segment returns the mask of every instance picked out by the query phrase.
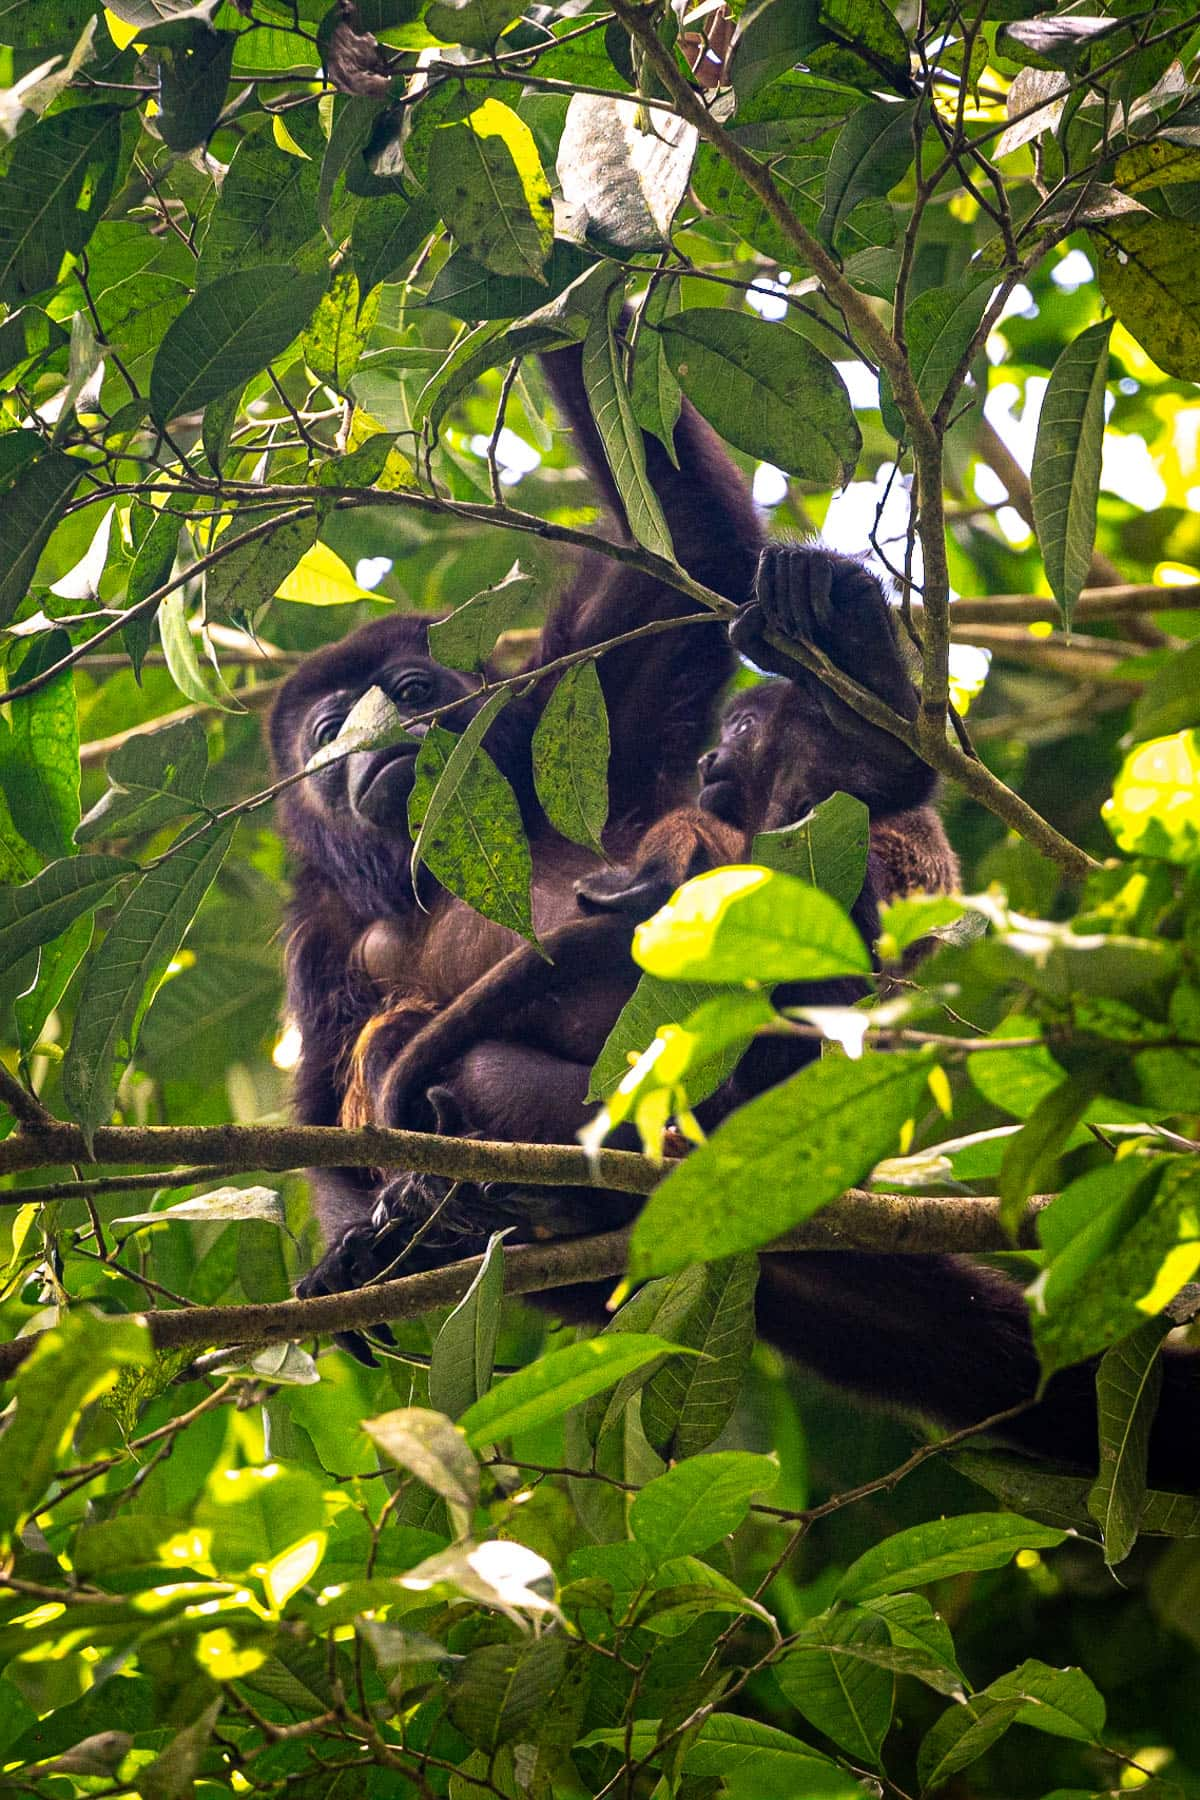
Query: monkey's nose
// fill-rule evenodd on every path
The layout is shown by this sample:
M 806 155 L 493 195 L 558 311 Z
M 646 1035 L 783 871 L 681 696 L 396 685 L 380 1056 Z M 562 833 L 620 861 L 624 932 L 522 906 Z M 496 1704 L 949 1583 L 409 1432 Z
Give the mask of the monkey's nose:
M 709 775 L 716 762 L 718 754 L 716 750 L 709 750 L 698 759 L 697 767 L 702 781 L 707 781 Z

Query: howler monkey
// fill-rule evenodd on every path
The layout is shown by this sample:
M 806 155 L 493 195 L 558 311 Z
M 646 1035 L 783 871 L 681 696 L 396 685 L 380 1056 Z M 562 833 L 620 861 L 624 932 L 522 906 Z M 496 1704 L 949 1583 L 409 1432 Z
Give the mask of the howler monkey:
M 296 864 L 286 955 L 289 1010 L 303 1038 L 294 1107 L 307 1123 L 355 1122 L 373 1114 L 377 1075 L 419 1029 L 521 940 L 432 885 L 416 906 L 409 871 L 412 844 L 406 817 L 416 751 L 405 744 L 345 757 L 284 792 L 277 815 Z M 691 796 L 696 758 L 711 734 L 714 708 L 735 661 L 724 625 L 702 616 L 700 621 L 603 654 L 598 663 L 611 731 L 609 854 L 628 858 L 650 824 Z M 440 666 L 429 654 L 427 627 L 435 615 L 392 615 L 311 656 L 284 685 L 270 718 L 270 744 L 277 775 L 296 773 L 335 735 L 356 700 L 371 686 L 381 686 L 408 716 L 463 701 L 444 722 L 460 730 L 478 708 L 471 678 Z M 652 436 L 645 437 L 646 470 L 661 503 L 680 562 L 693 576 L 740 604 L 749 597 L 762 535 L 752 496 L 714 433 L 685 401 L 674 435 L 674 462 Z M 485 745 L 517 793 L 533 854 L 533 918 L 541 935 L 577 914 L 574 884 L 599 860 L 553 833 L 536 804 L 531 773 L 530 740 L 550 691 L 549 679 L 507 706 L 490 728 Z M 530 669 L 646 622 L 703 613 L 674 589 L 600 555 L 587 558 L 546 626 Z M 543 358 L 550 386 L 607 506 L 623 529 L 624 517 L 589 410 L 577 346 Z M 314 1203 L 327 1243 L 336 1248 L 346 1231 L 369 1220 L 377 1185 L 369 1171 L 346 1169 L 314 1173 Z
M 647 438 L 647 465 L 685 568 L 744 607 L 731 635 L 739 650 L 784 678 L 733 696 L 715 748 L 700 757 L 700 792 L 690 805 L 691 773 L 732 658 L 723 628 L 693 623 L 600 660 L 612 731 L 610 865 L 557 840 L 537 810 L 529 772 L 529 741 L 545 694 L 511 703 L 492 728 L 487 745 L 517 791 L 533 846 L 535 919 L 554 965 L 442 893 L 418 911 L 408 879 L 411 748 L 353 756 L 287 793 L 281 823 L 299 864 L 288 951 L 290 1005 L 304 1038 L 296 1105 L 305 1121 L 402 1124 L 516 1140 L 569 1142 L 584 1119 L 588 1070 L 636 976 L 626 955 L 631 929 L 691 873 L 742 856 L 753 832 L 791 822 L 836 788 L 859 795 L 871 809 L 869 870 L 854 916 L 870 942 L 880 901 L 894 893 L 953 885 L 956 864 L 930 804 L 935 778 L 897 739 L 865 723 L 813 676 L 769 645 L 765 632 L 809 641 L 910 719 L 917 703 L 880 586 L 858 563 L 813 546 L 770 546 L 758 566 L 759 528 L 742 480 L 686 402 L 675 439 L 679 469 Z M 959 1258 L 825 1252 L 764 1258 L 757 1305 L 762 1333 L 829 1380 L 957 1428 L 1032 1398 L 1039 1378 L 1020 1288 L 993 1271 Z M 524 1234 L 601 1228 L 629 1215 L 630 1197 L 583 1190 L 516 1192 L 494 1184 L 447 1195 L 439 1178 L 321 1170 L 313 1184 L 329 1253 L 300 1291 L 325 1292 L 371 1281 L 423 1230 L 412 1268 L 472 1253 L 495 1224 L 516 1222 Z M 423 618 L 387 618 L 314 657 L 286 684 L 271 723 L 279 772 L 300 768 L 368 685 L 384 685 L 405 711 L 464 700 L 451 722 L 461 725 L 473 710 L 468 681 L 430 660 Z M 626 569 L 588 565 L 548 625 L 532 666 L 651 618 L 690 611 L 675 592 Z M 1041 1401 L 1005 1428 L 1017 1446 L 1085 1466 L 1096 1461 L 1093 1371 L 1081 1367 L 1055 1376 Z M 1177 1421 L 1200 1416 L 1196 1363 L 1178 1356 L 1165 1363 L 1164 1395 L 1151 1443 L 1152 1480 L 1190 1487 L 1200 1482 L 1200 1438 Z M 814 1053 L 800 1040 L 756 1043 L 708 1110 L 712 1118 L 781 1079 Z M 606 500 L 621 515 L 582 393 L 576 351 L 548 359 L 551 384 Z M 823 984 L 822 997 L 853 998 L 855 984 Z

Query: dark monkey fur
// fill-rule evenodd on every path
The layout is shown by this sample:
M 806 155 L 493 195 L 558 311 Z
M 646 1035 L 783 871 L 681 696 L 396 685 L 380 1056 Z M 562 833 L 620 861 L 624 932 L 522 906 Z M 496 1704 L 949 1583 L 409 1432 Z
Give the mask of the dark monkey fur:
M 298 865 L 287 952 L 289 1005 L 304 1040 L 295 1103 L 303 1122 L 399 1125 L 517 1141 L 570 1142 L 585 1120 L 589 1070 L 637 976 L 627 954 L 632 929 L 692 873 L 743 857 L 755 832 L 792 822 L 836 789 L 861 797 L 872 813 L 867 877 L 853 916 L 871 943 L 881 902 L 901 892 L 952 888 L 958 869 L 933 806 L 934 774 L 896 739 L 863 721 L 800 665 L 767 645 L 764 630 L 810 642 L 909 719 L 917 702 L 883 591 L 861 564 L 813 545 L 766 547 L 747 487 L 712 432 L 685 401 L 675 436 L 677 467 L 648 435 L 646 462 L 683 567 L 745 609 L 730 631 L 706 619 L 606 653 L 598 662 L 612 736 L 607 864 L 551 830 L 534 796 L 529 745 L 552 682 L 510 703 L 488 732 L 486 747 L 516 791 L 532 850 L 534 925 L 554 954 L 553 966 L 434 885 L 414 904 L 406 805 L 416 750 L 410 745 L 351 755 L 285 792 L 279 821 Z M 960 1427 L 1033 1397 L 1039 1378 L 1022 1294 L 1012 1282 L 963 1258 L 824 1252 L 764 1258 L 757 1299 L 759 1329 L 781 1348 L 850 1391 Z M 491 1228 L 516 1222 L 525 1236 L 604 1228 L 629 1217 L 631 1197 L 586 1190 L 466 1189 L 447 1207 L 444 1180 L 349 1169 L 313 1172 L 314 1199 L 329 1251 L 301 1291 L 336 1291 L 372 1280 L 437 1213 L 410 1268 L 476 1252 Z M 300 769 L 370 685 L 382 686 L 405 713 L 463 701 L 443 722 L 461 730 L 476 709 L 470 679 L 429 658 L 425 615 L 386 617 L 312 656 L 286 684 L 270 720 L 271 750 L 280 774 Z M 674 589 L 598 556 L 588 560 L 546 626 L 529 669 L 655 618 L 683 618 L 698 610 Z M 1016 1446 L 1086 1467 L 1097 1459 L 1093 1371 L 1086 1366 L 1055 1376 L 1041 1401 L 1004 1429 Z M 1151 1447 L 1151 1475 L 1160 1485 L 1200 1486 L 1200 1367 L 1187 1355 L 1170 1355 Z M 624 520 L 583 392 L 577 348 L 544 359 L 551 387 L 611 513 Z M 709 1124 L 809 1061 L 813 1046 L 777 1038 L 756 1043 L 703 1115 Z M 733 646 L 782 678 L 733 696 L 707 754 L 719 693 L 734 668 Z M 860 983 L 809 984 L 807 1002 L 854 999 Z

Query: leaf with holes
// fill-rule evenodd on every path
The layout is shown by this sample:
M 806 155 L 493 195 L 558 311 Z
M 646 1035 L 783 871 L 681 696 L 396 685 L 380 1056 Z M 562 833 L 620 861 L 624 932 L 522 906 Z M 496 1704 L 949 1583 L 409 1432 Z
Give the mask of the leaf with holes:
M 492 695 L 460 736 L 436 725 L 424 737 L 416 760 L 414 784 L 409 800 L 409 821 L 413 839 L 411 866 L 415 874 L 423 862 L 435 878 L 475 910 L 535 942 L 530 893 L 532 862 L 517 800 L 510 784 L 483 748 L 482 739 L 493 719 L 512 695 L 503 688 Z
M 1200 225 L 1181 220 L 1141 215 L 1109 223 L 1091 235 L 1099 251 L 1098 281 L 1104 298 L 1122 324 L 1166 373 L 1186 381 L 1200 381 L 1200 291 L 1195 274 L 1200 262 Z
M 458 243 L 478 262 L 496 274 L 539 276 L 552 246 L 554 221 L 551 194 L 532 133 L 514 111 L 490 97 L 464 120 L 437 128 L 429 145 L 429 191 Z
M 567 669 L 561 676 L 542 715 L 532 742 L 533 771 L 537 796 L 551 825 L 565 838 L 603 854 L 601 839 L 608 813 L 607 769 L 610 751 L 609 728 L 603 693 L 594 662 L 586 661 Z

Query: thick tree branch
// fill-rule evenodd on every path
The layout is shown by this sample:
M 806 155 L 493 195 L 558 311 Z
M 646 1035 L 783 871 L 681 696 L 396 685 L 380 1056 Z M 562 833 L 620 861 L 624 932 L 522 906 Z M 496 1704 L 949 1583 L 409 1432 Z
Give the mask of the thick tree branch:
M 157 1350 L 198 1349 L 217 1344 L 239 1344 L 251 1349 L 312 1335 L 354 1330 L 415 1317 L 460 1300 L 474 1278 L 483 1259 L 478 1257 L 349 1293 L 258 1305 L 199 1307 L 142 1314 Z M 768 1248 L 772 1252 L 820 1250 L 891 1251 L 901 1254 L 984 1253 L 1012 1248 L 999 1222 L 999 1201 L 994 1198 L 929 1198 L 907 1194 L 878 1195 L 854 1189 Z M 631 1228 L 590 1237 L 514 1247 L 505 1253 L 505 1291 L 513 1295 L 549 1291 L 583 1282 L 611 1280 L 625 1272 Z M 0 1380 L 11 1376 L 45 1334 L 39 1332 L 0 1346 Z M 1042 1202 L 1033 1201 L 1027 1219 L 1027 1227 Z
M 449 1138 L 425 1133 L 364 1127 L 350 1130 L 335 1127 L 250 1125 L 142 1127 L 102 1127 L 96 1131 L 91 1151 L 79 1127 L 57 1122 L 44 1128 L 16 1134 L 0 1143 L 0 1176 L 31 1169 L 90 1163 L 172 1167 L 183 1162 L 244 1171 L 285 1171 L 308 1167 L 356 1167 L 405 1169 L 469 1181 L 500 1179 L 520 1184 L 601 1187 L 636 1194 L 648 1194 L 662 1177 L 662 1167 L 633 1152 L 604 1150 L 593 1156 L 581 1148 Z M 0 1204 L 22 1204 L 25 1196 L 15 1191 L 0 1195 Z

